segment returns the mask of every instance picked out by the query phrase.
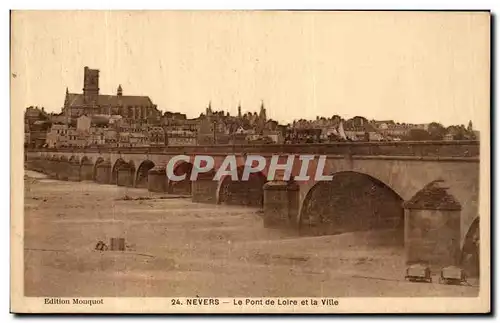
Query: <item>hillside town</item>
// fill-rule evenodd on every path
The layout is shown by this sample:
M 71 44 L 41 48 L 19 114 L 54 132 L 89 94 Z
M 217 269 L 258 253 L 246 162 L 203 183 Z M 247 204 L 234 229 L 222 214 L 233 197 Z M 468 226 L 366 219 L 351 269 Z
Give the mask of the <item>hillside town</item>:
M 467 125 L 454 125 L 447 127 L 435 122 L 424 124 L 399 123 L 393 120 L 370 120 L 362 116 L 345 119 L 337 115 L 326 117 L 317 116 L 315 120 L 296 120 L 288 124 L 282 124 L 267 117 L 266 107 L 264 102 L 253 112 L 244 112 L 240 103 L 237 108 L 239 114 L 232 116 L 229 112 L 214 110 L 210 101 L 198 118 L 190 118 L 179 112 L 162 112 L 149 96 L 126 95 L 121 85 L 117 86 L 116 94 L 106 95 L 99 93 L 99 70 L 84 67 L 83 93 L 73 93 L 66 89 L 63 106 L 60 113 L 48 113 L 44 107 L 33 106 L 27 107 L 24 115 L 25 125 L 25 147 L 37 148 L 92 147 L 142 147 L 167 146 L 218 145 L 323 143 L 345 141 L 394 141 L 445 140 L 478 140 L 479 134 L 473 127 L 471 120 Z

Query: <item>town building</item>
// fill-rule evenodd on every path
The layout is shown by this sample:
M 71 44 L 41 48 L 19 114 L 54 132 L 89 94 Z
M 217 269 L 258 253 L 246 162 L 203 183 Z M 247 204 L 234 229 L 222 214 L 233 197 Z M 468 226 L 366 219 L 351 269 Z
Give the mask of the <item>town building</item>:
M 46 144 L 48 148 L 53 148 L 68 147 L 68 125 L 66 124 L 53 124 L 50 129 L 46 136 Z
M 83 131 L 77 129 L 77 128 L 69 127 L 67 133 L 67 146 L 69 147 L 73 147 L 82 148 L 88 146 L 89 142 L 89 140 L 91 137 L 90 133 L 87 131 Z
M 48 115 L 45 111 L 44 107 L 41 108 L 37 107 L 29 106 L 31 107 L 26 108 L 24 117 L 26 123 L 31 124 L 35 122 L 35 121 L 44 120 L 48 120 Z
M 148 127 L 147 133 L 149 144 L 152 146 L 165 146 L 166 144 L 166 140 L 165 129 L 161 126 L 160 126 L 153 125 Z
M 49 114 L 45 112 L 44 108 L 29 106 L 31 107 L 26 108 L 24 116 L 24 122 L 25 126 L 24 129 L 25 147 L 39 148 L 44 146 L 46 142 L 46 137 L 47 133 L 50 128 L 51 124 L 49 118 Z
M 24 127 L 24 147 L 29 147 L 30 145 L 31 140 L 30 139 L 31 135 L 30 130 L 30 124 L 25 122 Z
M 187 131 L 179 130 L 168 130 L 166 131 L 165 131 L 167 143 L 168 146 L 191 146 L 196 145 L 198 144 L 197 139 L 197 133 L 193 131 L 185 130 Z
M 66 115 L 62 113 L 56 114 L 58 113 L 52 113 L 48 115 L 48 119 L 50 123 L 55 124 L 67 124 L 71 123 L 71 118 L 70 118 Z
M 80 131 L 84 131 L 89 132 L 91 125 L 92 118 L 87 116 L 88 115 L 82 115 L 77 119 L 77 123 L 76 128 Z
M 373 120 L 369 123 L 383 136 L 386 137 L 395 138 L 399 138 L 399 139 L 403 138 L 408 137 L 411 131 L 416 129 L 421 130 L 428 131 L 428 124 L 423 124 L 401 123 L 397 123 L 392 120 L 377 121 Z
M 99 81 L 99 70 L 85 67 L 84 72 L 83 93 L 70 93 L 67 88 L 62 113 L 68 118 L 77 118 L 82 115 L 92 116 L 97 114 L 118 115 L 128 118 L 135 119 L 145 119 L 151 117 L 158 117 L 162 114 L 148 96 L 123 95 L 123 89 L 120 84 L 117 89 L 116 95 L 108 95 L 100 94 Z

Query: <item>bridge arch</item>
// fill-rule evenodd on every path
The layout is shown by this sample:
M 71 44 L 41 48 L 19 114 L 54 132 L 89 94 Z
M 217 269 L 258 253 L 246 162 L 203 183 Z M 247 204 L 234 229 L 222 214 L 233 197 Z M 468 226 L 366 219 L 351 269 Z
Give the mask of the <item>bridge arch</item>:
M 155 163 L 148 159 L 143 161 L 142 161 L 137 169 L 137 171 L 135 175 L 134 187 L 142 188 L 146 188 L 148 185 L 148 171 L 154 167 L 155 167 Z
M 116 176 L 114 184 L 116 184 L 119 186 L 126 186 L 133 187 L 135 178 L 136 170 L 135 164 L 133 160 L 129 160 L 131 161 L 125 163 L 121 163 L 117 165 L 115 162 L 116 167 L 115 171 L 112 173 Z
M 181 161 L 174 166 L 173 173 L 178 176 L 186 174 L 185 180 L 179 181 L 172 181 L 167 178 L 167 193 L 180 194 L 191 194 L 191 186 L 192 182 L 190 178 L 193 168 L 193 164 L 185 161 Z
M 79 171 L 79 178 L 81 181 L 94 180 L 94 176 L 93 178 L 94 172 L 94 165 L 91 158 L 87 157 L 89 156 L 82 155 L 79 161 L 80 170 Z
M 111 172 L 110 184 L 117 184 L 117 180 L 118 170 L 122 167 L 128 164 L 124 159 L 120 158 L 118 158 L 114 163 L 112 167 Z
M 88 164 L 92 163 L 92 158 L 91 158 L 87 156 L 84 156 L 80 159 L 80 163 L 83 164 Z
M 332 180 L 317 182 L 307 193 L 301 207 L 298 221 L 301 231 L 317 234 L 333 234 L 352 231 L 360 231 L 376 229 L 397 229 L 399 242 L 402 243 L 404 217 L 403 198 L 389 186 L 380 180 L 365 173 L 350 171 L 340 171 L 332 174 Z
M 216 193 L 217 197 L 217 204 L 240 205 L 259 207 L 263 207 L 263 199 L 264 193 L 263 186 L 267 181 L 267 177 L 262 172 L 252 173 L 250 175 L 248 181 L 241 181 L 245 165 L 237 166 L 238 181 L 233 181 L 230 175 L 223 176 L 219 181 Z
M 480 264 L 480 228 L 479 215 L 472 223 L 467 231 L 464 241 L 462 249 L 461 258 L 461 263 L 464 268 L 467 272 L 469 276 L 475 277 L 479 276 Z
M 78 156 L 76 155 L 72 155 L 71 157 L 70 155 L 69 162 L 75 164 L 80 164 L 80 160 Z

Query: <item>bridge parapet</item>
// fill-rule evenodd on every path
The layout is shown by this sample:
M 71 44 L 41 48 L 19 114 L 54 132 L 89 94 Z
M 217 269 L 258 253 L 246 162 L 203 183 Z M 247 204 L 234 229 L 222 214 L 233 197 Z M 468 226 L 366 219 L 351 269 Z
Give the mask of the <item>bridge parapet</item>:
M 79 149 L 71 148 L 64 148 L 52 149 L 44 148 L 32 149 L 28 148 L 25 152 L 29 152 L 100 153 L 131 154 L 186 155 L 198 155 L 205 154 L 209 155 L 228 154 L 259 154 L 263 155 L 278 154 L 296 154 L 329 155 L 374 156 L 452 157 L 478 157 L 480 148 L 478 141 L 420 141 L 416 142 L 342 142 L 323 144 L 287 144 L 279 145 L 275 144 L 243 145 L 225 145 L 193 146 L 137 147 L 115 147 L 83 148 Z

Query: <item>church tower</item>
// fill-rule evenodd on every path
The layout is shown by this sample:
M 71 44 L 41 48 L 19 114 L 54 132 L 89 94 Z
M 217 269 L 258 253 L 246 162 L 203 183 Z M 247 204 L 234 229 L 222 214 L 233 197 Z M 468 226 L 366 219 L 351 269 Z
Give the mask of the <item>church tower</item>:
M 238 118 L 241 119 L 242 118 L 241 107 L 241 101 L 238 106 Z
M 123 92 L 121 85 L 120 83 L 117 89 L 117 96 L 122 96 Z
M 99 92 L 99 70 L 95 69 L 89 69 L 86 65 L 84 68 L 84 85 L 83 89 L 84 99 L 85 104 L 93 104 L 97 103 Z

